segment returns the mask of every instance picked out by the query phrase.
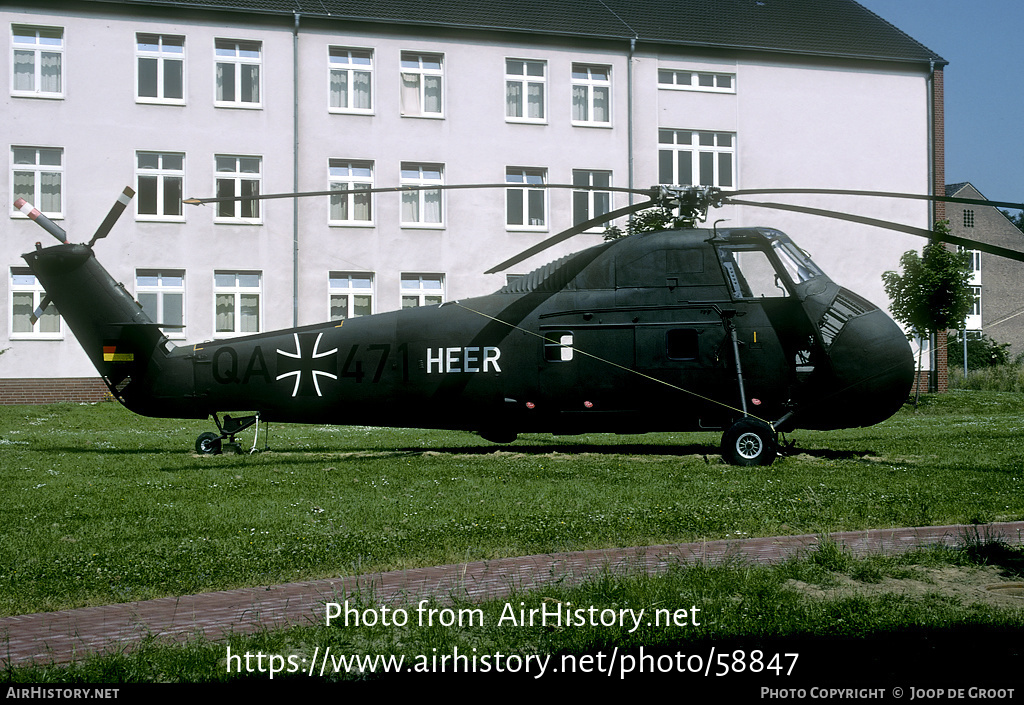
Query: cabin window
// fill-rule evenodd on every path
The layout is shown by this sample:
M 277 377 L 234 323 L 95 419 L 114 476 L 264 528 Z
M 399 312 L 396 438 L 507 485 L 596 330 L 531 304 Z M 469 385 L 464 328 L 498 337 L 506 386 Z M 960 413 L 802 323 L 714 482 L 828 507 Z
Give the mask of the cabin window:
M 696 360 L 699 354 L 698 341 L 698 333 L 696 329 L 686 328 L 682 329 L 671 329 L 666 332 L 666 356 L 672 360 Z
M 544 351 L 545 360 L 551 362 L 564 362 L 571 361 L 574 356 L 574 351 L 573 347 L 574 337 L 571 332 L 561 331 L 553 331 L 545 334 Z

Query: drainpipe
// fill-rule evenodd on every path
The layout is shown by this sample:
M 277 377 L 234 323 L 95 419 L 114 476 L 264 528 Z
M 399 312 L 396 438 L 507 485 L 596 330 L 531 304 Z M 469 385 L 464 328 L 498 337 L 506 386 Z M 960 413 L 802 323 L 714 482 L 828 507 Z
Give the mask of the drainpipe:
M 294 12 L 293 41 L 293 192 L 299 192 L 299 40 L 300 13 Z M 298 327 L 299 319 L 299 198 L 293 198 L 293 250 L 292 254 L 293 284 L 293 327 Z
M 627 129 L 628 187 L 634 189 L 634 155 L 633 132 L 634 109 L 633 88 L 633 66 L 636 43 L 636 37 L 630 39 L 630 48 L 628 57 L 627 78 Z M 630 191 L 628 204 L 632 205 L 634 201 L 634 194 Z

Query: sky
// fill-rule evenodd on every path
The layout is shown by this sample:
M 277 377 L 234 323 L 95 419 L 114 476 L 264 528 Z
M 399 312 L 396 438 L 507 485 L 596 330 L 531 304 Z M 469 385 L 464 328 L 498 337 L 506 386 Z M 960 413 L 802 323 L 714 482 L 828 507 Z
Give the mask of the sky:
M 1024 0 L 856 0 L 862 5 L 903 31 L 949 62 L 944 71 L 946 154 L 946 183 L 970 182 L 988 199 L 1024 202 L 1024 35 Z

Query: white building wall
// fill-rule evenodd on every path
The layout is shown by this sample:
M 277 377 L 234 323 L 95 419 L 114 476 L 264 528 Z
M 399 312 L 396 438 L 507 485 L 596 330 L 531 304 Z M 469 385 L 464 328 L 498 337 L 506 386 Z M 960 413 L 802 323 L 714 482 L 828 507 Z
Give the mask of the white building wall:
M 310 23 L 301 26 L 298 43 L 299 190 L 325 190 L 330 159 L 373 161 L 375 186 L 399 186 L 402 162 L 444 164 L 444 183 L 504 183 L 506 167 L 544 168 L 549 183 L 570 183 L 573 169 L 611 171 L 614 187 L 629 184 L 627 75 L 633 72 L 633 176 L 637 187 L 658 183 L 659 128 L 734 134 L 737 187 L 831 187 L 928 193 L 927 75 L 917 69 L 720 52 L 699 55 L 641 46 L 631 61 L 627 43 L 562 43 L 523 35 L 491 36 Z M 150 11 L 138 16 L 89 12 L 53 14 L 24 5 L 0 9 L 3 75 L 12 81 L 12 24 L 63 26 L 65 94 L 61 100 L 21 97 L 0 90 L 0 122 L 5 125 L 7 169 L 0 171 L 0 188 L 10 202 L 12 145 L 62 147 L 64 160 L 64 226 L 74 241 L 87 241 L 124 185 L 135 184 L 138 151 L 184 153 L 186 197 L 215 195 L 214 155 L 260 156 L 263 193 L 293 190 L 293 33 L 290 19 L 249 21 L 245 16 L 222 14 L 184 18 Z M 544 228 L 523 230 L 506 226 L 504 189 L 445 192 L 443 227 L 401 227 L 399 194 L 376 194 L 372 227 L 328 225 L 328 198 L 303 199 L 299 209 L 299 324 L 327 320 L 329 272 L 373 272 L 375 313 L 400 307 L 399 277 L 402 272 L 444 274 L 448 300 L 487 293 L 505 284 L 505 274 L 483 275 L 490 266 L 573 224 L 571 191 L 549 190 Z M 133 292 L 138 269 L 185 270 L 187 340 L 214 338 L 214 271 L 261 272 L 261 331 L 293 325 L 293 200 L 263 201 L 260 225 L 215 224 L 215 206 L 185 207 L 183 222 L 145 222 L 134 217 L 134 205 L 96 250 L 102 263 Z M 790 233 L 836 281 L 884 304 L 880 274 L 897 267 L 900 254 L 921 244 L 909 236 L 819 218 L 761 209 L 729 207 L 709 214 L 709 223 L 727 217 L 727 225 L 769 225 Z M 0 313 L 0 377 L 76 377 L 96 374 L 69 331 L 59 340 L 11 340 L 10 268 L 23 265 L 20 254 L 50 237 L 20 216 L 4 214 L 4 306 Z M 154 105 L 137 102 L 135 36 L 137 32 L 185 36 L 185 105 Z M 258 109 L 215 107 L 214 42 L 217 37 L 262 42 L 262 98 Z M 332 45 L 373 49 L 373 110 L 366 116 L 329 111 L 329 49 Z M 403 50 L 443 55 L 443 117 L 401 117 L 400 59 Z M 509 121 L 505 115 L 505 59 L 546 61 L 546 120 L 536 124 Z M 573 125 L 571 71 L 573 62 L 610 67 L 612 112 L 608 126 Z M 783 200 L 928 226 L 928 206 L 917 202 L 807 196 Z M 734 94 L 658 88 L 658 68 L 734 74 Z M 580 236 L 515 267 L 520 274 L 565 253 L 602 241 L 599 232 Z M 627 204 L 625 194 L 613 194 L 613 208 Z

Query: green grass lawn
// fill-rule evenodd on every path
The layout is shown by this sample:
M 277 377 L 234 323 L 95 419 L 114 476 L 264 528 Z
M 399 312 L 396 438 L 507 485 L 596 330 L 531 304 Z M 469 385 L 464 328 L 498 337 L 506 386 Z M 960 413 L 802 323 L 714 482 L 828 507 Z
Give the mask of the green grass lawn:
M 140 418 L 113 404 L 0 407 L 0 466 L 4 521 L 0 531 L 0 614 L 8 615 L 390 569 L 546 552 L 750 536 L 815 533 L 878 527 L 1015 520 L 1024 517 L 1021 436 L 1024 402 L 1014 394 L 963 392 L 925 398 L 920 409 L 907 408 L 880 426 L 839 432 L 794 432 L 796 452 L 767 468 L 737 468 L 719 462 L 717 434 L 558 437 L 529 435 L 508 446 L 495 446 L 469 433 L 349 427 L 271 425 L 268 453 L 199 457 L 193 451 L 194 438 L 213 424 Z

